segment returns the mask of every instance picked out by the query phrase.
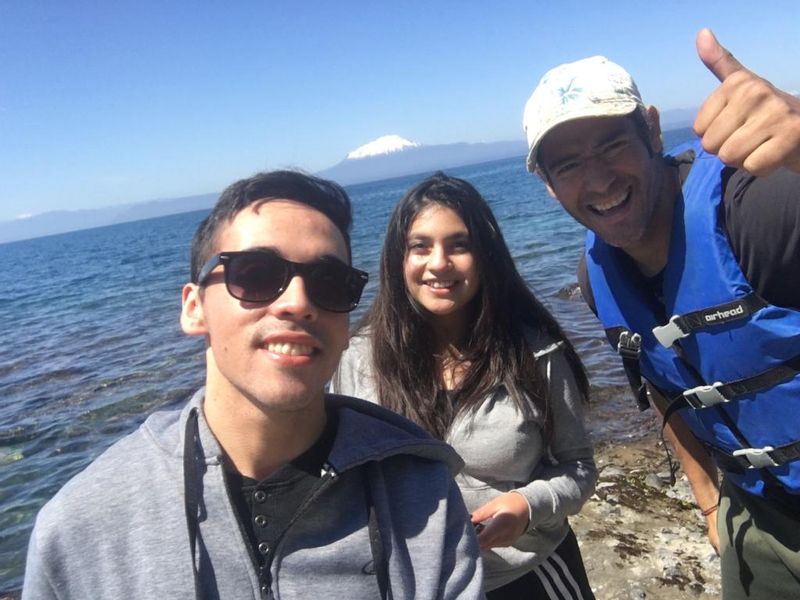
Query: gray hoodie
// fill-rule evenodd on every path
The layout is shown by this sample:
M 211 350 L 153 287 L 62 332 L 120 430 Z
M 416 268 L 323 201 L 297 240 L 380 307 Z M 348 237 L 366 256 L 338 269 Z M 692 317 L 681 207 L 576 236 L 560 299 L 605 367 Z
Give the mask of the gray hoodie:
M 499 386 L 474 411 L 459 414 L 451 426 L 446 439 L 466 462 L 463 470 L 456 478 L 468 509 L 472 511 L 499 495 L 514 490 L 525 496 L 531 510 L 528 530 L 510 547 L 497 547 L 483 553 L 486 591 L 500 587 L 522 576 L 548 557 L 564 539 L 568 531 L 567 516 L 578 512 L 592 493 L 597 477 L 592 448 L 583 424 L 581 400 L 572 373 L 563 353 L 552 339 L 531 334 L 527 343 L 538 360 L 543 362 L 548 378 L 553 424 L 552 441 L 548 447 L 544 442 L 541 429 L 537 422 L 522 415 L 503 386 Z M 332 391 L 365 398 L 377 398 L 371 360 L 371 344 L 368 335 L 358 334 L 352 338 L 332 381 Z
M 479 549 L 453 475 L 463 464 L 450 447 L 430 438 L 415 425 L 371 404 L 344 397 L 326 396 L 327 407 L 338 412 L 338 428 L 328 461 L 327 479 L 278 544 L 272 564 L 272 594 L 279 599 L 310 598 L 377 598 L 378 591 L 369 536 L 365 486 L 369 486 L 385 555 L 392 598 L 483 598 Z M 201 389 L 182 410 L 156 412 L 136 431 L 115 444 L 69 482 L 39 512 L 29 546 L 22 598 L 194 598 L 194 587 L 191 552 L 184 509 L 183 440 L 186 420 L 191 406 L 202 407 L 203 393 Z M 199 433 L 205 469 L 201 476 L 198 562 L 206 598 L 260 598 L 259 581 L 223 479 L 222 451 L 200 412 Z

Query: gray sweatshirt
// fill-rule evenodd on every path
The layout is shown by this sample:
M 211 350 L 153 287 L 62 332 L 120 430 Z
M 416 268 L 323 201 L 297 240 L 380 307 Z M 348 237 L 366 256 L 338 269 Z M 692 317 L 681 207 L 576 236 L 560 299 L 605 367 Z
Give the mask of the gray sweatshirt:
M 553 419 L 553 436 L 549 448 L 545 447 L 540 426 L 522 415 L 503 386 L 498 387 L 474 412 L 460 413 L 449 430 L 447 440 L 465 461 L 465 467 L 456 478 L 468 509 L 472 511 L 501 494 L 514 490 L 526 497 L 531 509 L 529 529 L 510 547 L 492 549 L 483 553 L 486 591 L 496 589 L 522 576 L 550 555 L 563 540 L 568 531 L 567 516 L 578 512 L 593 492 L 597 477 L 592 448 L 583 424 L 581 400 L 572 373 L 562 351 L 550 338 L 531 338 L 528 343 L 538 359 L 546 362 Z M 333 378 L 331 391 L 364 398 L 377 398 L 370 355 L 371 345 L 368 337 L 362 334 L 353 337 Z
M 478 546 L 453 475 L 462 463 L 450 447 L 430 438 L 418 427 L 377 406 L 350 398 L 327 396 L 326 402 L 338 415 L 338 429 L 329 457 L 329 478 L 291 526 L 276 548 L 271 570 L 273 597 L 281 599 L 318 598 L 378 598 L 378 588 L 368 530 L 365 485 L 369 486 L 387 563 L 392 598 L 483 598 Z M 183 443 L 185 424 L 190 407 L 202 405 L 203 393 L 201 389 L 183 410 L 156 412 L 135 432 L 116 443 L 68 483 L 39 513 L 29 545 L 23 593 L 23 599 L 56 598 L 194 598 L 194 588 L 191 553 L 184 510 Z M 209 598 L 260 598 L 259 581 L 223 480 L 222 452 L 200 411 L 199 431 L 205 470 L 201 475 L 198 562 L 204 589 Z

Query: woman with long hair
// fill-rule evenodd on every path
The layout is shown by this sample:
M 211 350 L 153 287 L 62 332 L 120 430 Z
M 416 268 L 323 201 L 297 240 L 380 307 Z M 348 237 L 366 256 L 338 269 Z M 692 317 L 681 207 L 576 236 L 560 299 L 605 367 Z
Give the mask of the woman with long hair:
M 583 426 L 582 405 L 588 400 L 588 382 L 582 363 L 556 321 L 531 292 L 519 274 L 489 206 L 475 188 L 464 180 L 437 173 L 409 190 L 392 213 L 382 252 L 378 295 L 352 339 L 332 382 L 332 391 L 373 400 L 409 418 L 455 448 L 466 462 L 457 480 L 474 523 L 483 554 L 488 598 L 593 598 L 576 540 L 566 518 L 578 512 L 591 494 L 597 477 L 591 446 Z

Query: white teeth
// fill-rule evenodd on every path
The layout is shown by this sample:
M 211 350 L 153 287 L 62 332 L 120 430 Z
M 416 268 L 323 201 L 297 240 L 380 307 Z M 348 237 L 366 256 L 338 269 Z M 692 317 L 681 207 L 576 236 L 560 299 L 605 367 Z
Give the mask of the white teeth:
M 313 353 L 313 347 L 305 345 L 292 343 L 269 343 L 267 346 L 267 350 L 273 353 L 292 356 L 309 355 Z
M 591 207 L 596 211 L 600 212 L 604 212 L 609 210 L 621 204 L 626 200 L 627 196 L 627 191 L 614 199 L 612 199 L 602 204 L 592 204 Z
M 429 281 L 424 284 L 435 289 L 445 289 L 449 288 L 453 286 L 455 282 L 453 281 Z

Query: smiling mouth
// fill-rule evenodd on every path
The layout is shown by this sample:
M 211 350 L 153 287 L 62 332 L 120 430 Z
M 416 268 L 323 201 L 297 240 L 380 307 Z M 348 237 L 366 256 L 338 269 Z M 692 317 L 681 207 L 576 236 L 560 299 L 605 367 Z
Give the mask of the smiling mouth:
M 302 344 L 282 342 L 283 343 L 271 343 L 267 344 L 267 350 L 272 353 L 290 356 L 307 356 L 314 353 L 314 347 Z
M 589 204 L 588 206 L 589 210 L 599 216 L 604 216 L 616 209 L 626 204 L 630 197 L 631 193 L 630 188 L 615 197 L 608 200 L 602 203 Z
M 453 287 L 456 283 L 455 281 L 445 281 L 433 280 L 424 282 L 424 284 L 434 289 L 449 289 Z

